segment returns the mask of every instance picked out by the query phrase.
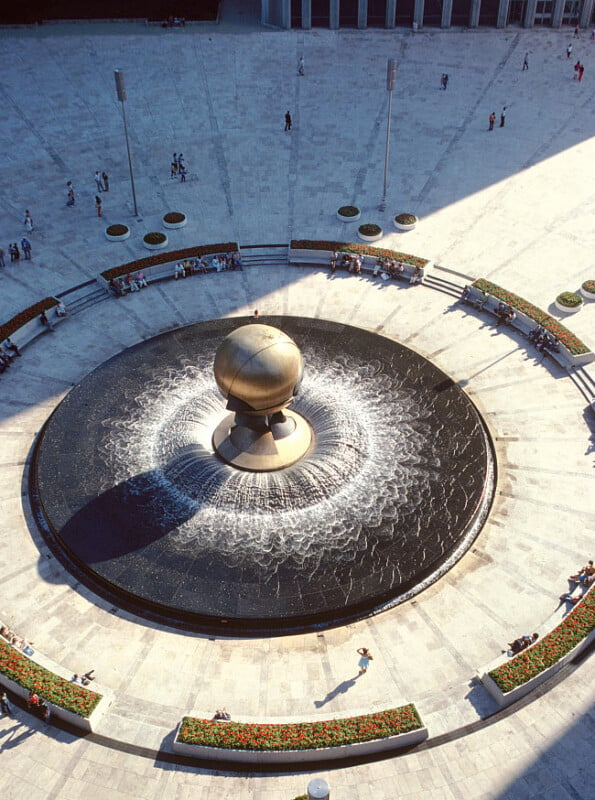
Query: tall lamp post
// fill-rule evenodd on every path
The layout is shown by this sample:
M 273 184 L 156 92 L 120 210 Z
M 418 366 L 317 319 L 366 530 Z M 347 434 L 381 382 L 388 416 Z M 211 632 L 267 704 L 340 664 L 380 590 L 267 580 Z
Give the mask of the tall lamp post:
M 126 92 L 124 82 L 123 72 L 119 69 L 115 69 L 114 74 L 118 101 L 121 101 L 127 151 L 133 200 L 134 210 L 135 216 L 138 216 L 137 204 L 132 163 L 129 142 L 125 109 Z
M 380 211 L 384 211 L 386 207 L 386 202 L 388 175 L 389 153 L 390 132 L 392 104 L 392 94 L 396 81 L 397 67 L 397 63 L 395 59 L 389 59 L 387 63 L 387 90 L 389 94 L 387 129 L 384 177 L 383 193 L 379 208 Z

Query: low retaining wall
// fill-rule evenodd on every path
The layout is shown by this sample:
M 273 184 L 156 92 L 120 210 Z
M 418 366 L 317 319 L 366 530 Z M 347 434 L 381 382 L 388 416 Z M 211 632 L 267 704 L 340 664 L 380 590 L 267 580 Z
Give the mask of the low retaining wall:
M 331 258 L 334 251 L 328 250 L 314 250 L 294 248 L 289 247 L 288 259 L 290 264 L 298 266 L 303 265 L 329 267 Z M 362 258 L 362 272 L 376 276 L 378 275 L 390 277 L 384 269 L 377 267 L 378 255 L 348 253 L 353 256 L 358 255 Z M 402 265 L 403 271 L 400 276 L 403 280 L 409 280 L 416 270 L 417 270 L 423 280 L 426 270 L 422 267 L 416 267 L 405 262 L 397 262 Z M 345 251 L 339 251 L 338 269 L 340 269 L 340 260 L 341 256 Z
M 230 761 L 240 763 L 263 764 L 281 764 L 317 761 L 338 760 L 387 751 L 397 748 L 412 746 L 428 738 L 428 729 L 424 727 L 405 733 L 380 739 L 327 748 L 283 751 L 261 751 L 218 748 L 183 743 L 177 740 L 182 722 L 178 727 L 172 748 L 175 753 L 196 758 L 220 761 Z M 218 723 L 225 725 L 225 721 Z

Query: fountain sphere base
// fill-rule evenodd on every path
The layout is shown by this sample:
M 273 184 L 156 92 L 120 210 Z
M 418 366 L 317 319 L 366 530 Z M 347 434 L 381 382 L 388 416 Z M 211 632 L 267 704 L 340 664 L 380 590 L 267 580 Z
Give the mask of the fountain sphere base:
M 177 329 L 138 344 L 101 365 L 74 387 L 57 407 L 38 438 L 30 472 L 32 505 L 50 547 L 76 577 L 118 607 L 187 628 L 243 635 L 278 634 L 347 622 L 410 598 L 446 572 L 474 541 L 487 515 L 494 490 L 495 468 L 490 440 L 480 415 L 462 389 L 428 360 L 395 341 L 362 329 L 318 319 L 279 317 L 266 319 L 293 338 L 308 367 L 291 411 L 307 420 L 313 431 L 312 444 L 300 460 L 285 469 L 255 473 L 230 466 L 215 454 L 212 436 L 221 419 L 221 398 L 213 377 L 213 360 L 219 343 L 247 319 L 220 319 Z
M 236 424 L 236 414 L 230 414 L 218 425 L 213 434 L 213 446 L 218 455 L 227 463 L 239 469 L 255 472 L 275 471 L 289 467 L 304 457 L 312 446 L 312 431 L 306 420 L 296 413 L 286 409 L 283 414 L 286 419 L 285 427 L 290 427 L 291 431 L 279 438 L 269 429 L 260 432 L 251 427 Z

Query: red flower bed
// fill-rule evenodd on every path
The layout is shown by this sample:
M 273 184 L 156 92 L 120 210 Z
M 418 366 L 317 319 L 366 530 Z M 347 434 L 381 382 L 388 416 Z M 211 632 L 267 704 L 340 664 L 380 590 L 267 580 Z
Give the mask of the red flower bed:
M 121 277 L 135 271 L 145 269 L 159 264 L 217 253 L 235 252 L 239 249 L 237 243 L 233 242 L 227 242 L 193 247 L 174 251 L 170 251 L 149 256 L 103 271 L 100 276 L 109 281 L 113 278 Z
M 484 291 L 523 313 L 554 335 L 572 354 L 577 355 L 589 352 L 589 348 L 577 337 L 561 324 L 553 317 L 527 301 L 489 281 L 481 278 L 473 282 L 473 286 Z
M 354 253 L 361 255 L 368 255 L 380 258 L 387 258 L 409 264 L 416 267 L 423 268 L 429 263 L 429 260 L 392 250 L 374 247 L 363 244 L 328 241 L 292 240 L 290 246 L 293 249 L 321 250 Z
M 6 642 L 0 638 L 0 673 L 27 689 L 33 691 L 54 705 L 65 709 L 82 717 L 89 717 L 103 696 L 76 684 L 72 683 L 58 676 L 31 660 Z
M 414 705 L 409 705 L 364 716 L 316 722 L 279 724 L 248 724 L 216 721 L 187 717 L 183 718 L 177 741 L 190 744 L 229 749 L 263 751 L 292 751 L 334 747 L 385 738 L 422 728 L 423 724 Z
M 509 692 L 525 683 L 558 661 L 584 639 L 595 627 L 595 593 L 591 589 L 559 625 L 535 644 L 506 663 L 489 672 L 490 676 L 504 693 Z
M 53 297 L 47 297 L 30 307 L 20 312 L 9 321 L 0 326 L 0 343 L 15 333 L 20 328 L 41 314 L 42 312 L 50 309 L 58 304 L 58 300 Z

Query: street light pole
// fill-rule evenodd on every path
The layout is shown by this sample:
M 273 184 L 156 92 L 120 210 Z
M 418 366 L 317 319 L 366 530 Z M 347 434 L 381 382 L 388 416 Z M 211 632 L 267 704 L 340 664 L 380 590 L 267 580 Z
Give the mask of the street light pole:
M 137 204 L 132 164 L 125 111 L 126 90 L 125 89 L 123 72 L 119 69 L 115 69 L 114 73 L 117 95 L 118 100 L 121 102 L 128 159 L 132 192 L 134 211 L 135 216 L 138 216 Z
M 389 94 L 388 109 L 387 132 L 386 142 L 385 161 L 384 178 L 383 193 L 379 208 L 380 211 L 384 211 L 386 207 L 386 201 L 388 177 L 389 151 L 390 133 L 392 104 L 392 94 L 396 81 L 397 67 L 397 63 L 395 59 L 389 59 L 387 63 L 387 90 Z

